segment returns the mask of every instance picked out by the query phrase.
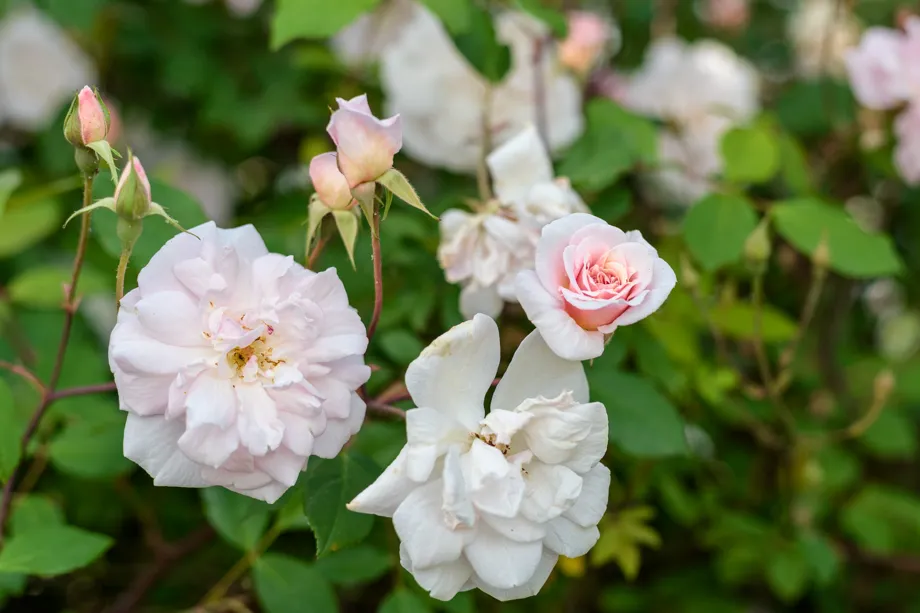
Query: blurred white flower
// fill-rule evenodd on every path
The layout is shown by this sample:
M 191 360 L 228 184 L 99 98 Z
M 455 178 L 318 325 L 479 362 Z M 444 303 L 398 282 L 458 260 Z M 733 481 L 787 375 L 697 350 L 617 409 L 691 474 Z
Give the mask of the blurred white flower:
M 722 44 L 708 39 L 691 44 L 672 38 L 664 38 L 652 43 L 644 63 L 625 84 L 622 99 L 624 106 L 642 114 L 662 120 L 667 124 L 659 140 L 659 160 L 662 170 L 652 174 L 652 180 L 664 200 L 688 206 L 713 189 L 710 182 L 723 169 L 719 147 L 722 136 L 732 127 L 750 120 L 759 110 L 759 81 L 755 67 Z
M 109 346 L 109 361 L 118 390 L 120 407 L 129 413 L 124 436 L 124 455 L 146 469 L 157 485 L 181 487 L 222 486 L 248 496 L 272 502 L 295 483 L 309 456 L 334 457 L 363 421 L 365 405 L 355 392 L 371 375 L 363 359 L 367 344 L 365 329 L 334 269 L 313 274 L 288 257 L 269 253 L 252 225 L 224 231 L 210 222 L 169 240 L 138 275 L 138 287 L 124 296 Z
M 400 540 L 400 562 L 435 599 L 449 600 L 459 591 L 477 588 L 502 601 L 532 596 L 540 590 L 560 555 L 576 557 L 586 554 L 599 538 L 597 524 L 606 510 L 611 472 L 600 461 L 607 447 L 607 414 L 602 403 L 589 403 L 587 381 L 581 363 L 563 361 L 551 352 L 536 331 L 521 343 L 493 396 L 489 414 L 485 414 L 484 401 L 500 361 L 499 331 L 494 321 L 481 314 L 437 338 L 408 368 L 405 383 L 417 407 L 406 413 L 407 445 L 378 479 L 347 506 L 354 511 L 391 517 Z
M 402 119 L 404 152 L 425 163 L 459 172 L 473 172 L 481 156 L 483 116 L 486 108 L 486 84 L 457 50 L 440 21 L 425 8 L 416 5 L 396 37 L 384 46 L 381 56 L 381 84 L 387 99 L 387 114 L 399 113 Z M 536 42 L 547 35 L 546 27 L 524 13 L 504 12 L 496 18 L 497 37 L 512 48 L 512 67 L 505 79 L 492 87 L 488 112 L 492 143 L 499 145 L 515 135 L 526 125 L 537 122 L 534 90 L 535 81 L 533 56 Z M 584 129 L 581 89 L 577 79 L 560 65 L 553 48 L 547 45 L 539 66 L 544 86 L 549 148 L 554 152 L 572 143 Z
M 449 210 L 440 217 L 441 243 L 438 250 L 438 257 L 449 282 L 462 284 L 460 311 L 467 319 L 478 312 L 494 317 L 501 312 L 504 301 L 515 302 L 515 277 L 520 270 L 533 269 L 535 248 L 543 225 L 571 213 L 588 211 L 585 204 L 564 178 L 554 178 L 552 164 L 534 127 L 530 126 L 490 154 L 487 163 L 492 175 L 496 200 L 484 205 L 482 210 L 473 213 L 456 209 Z
M 56 23 L 38 10 L 24 6 L 11 11 L 0 23 L 0 124 L 6 122 L 20 129 L 34 131 L 43 129 L 86 83 L 96 82 L 96 71 L 89 57 Z
M 411 0 L 384 0 L 375 10 L 365 13 L 334 36 L 329 43 L 337 57 L 349 67 L 360 67 L 377 61 L 383 50 L 389 43 L 402 35 L 403 26 L 411 20 L 417 5 Z
M 826 75 L 842 78 L 846 73 L 845 58 L 846 51 L 858 43 L 861 31 L 860 24 L 849 8 L 847 3 L 834 0 L 802 0 L 795 11 L 790 15 L 787 28 L 789 38 L 793 46 L 798 73 L 808 79 Z

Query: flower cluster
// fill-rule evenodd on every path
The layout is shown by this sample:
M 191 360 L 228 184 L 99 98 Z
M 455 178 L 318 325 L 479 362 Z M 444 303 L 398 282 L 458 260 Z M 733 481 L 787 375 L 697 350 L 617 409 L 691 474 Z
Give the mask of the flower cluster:
M 721 171 L 723 164 L 720 152 L 720 139 L 731 127 L 750 120 L 759 110 L 759 83 L 755 68 L 723 44 L 708 39 L 690 44 L 672 38 L 664 38 L 652 43 L 644 63 L 626 85 L 622 100 L 625 106 L 640 113 L 666 121 L 669 127 L 659 133 L 659 161 L 663 168 L 653 174 L 652 179 L 663 200 L 685 205 L 691 204 L 712 190 L 712 181 Z
M 870 28 L 865 32 L 857 48 L 850 50 L 846 57 L 846 64 L 854 94 L 863 106 L 876 110 L 894 109 L 906 105 L 895 120 L 894 130 L 898 140 L 894 154 L 894 161 L 900 175 L 910 184 L 920 184 L 920 78 L 915 67 L 920 54 L 920 18 L 911 16 L 906 22 L 904 32 L 878 27 Z
M 407 444 L 381 477 L 348 505 L 351 510 L 391 517 L 401 541 L 400 562 L 434 598 L 449 600 L 459 591 L 478 588 L 502 601 L 536 595 L 548 577 L 559 555 L 574 557 L 584 555 L 599 539 L 597 524 L 606 509 L 611 472 L 600 463 L 607 446 L 607 415 L 603 404 L 588 402 L 588 387 L 582 365 L 555 357 L 535 331 L 521 343 L 493 396 L 489 414 L 485 414 L 484 401 L 500 361 L 498 328 L 492 319 L 479 315 L 438 338 L 409 366 L 405 382 L 417 407 L 407 412 Z
M 586 206 L 564 178 L 554 179 L 551 162 L 534 127 L 529 125 L 523 131 L 490 154 L 486 160 L 493 178 L 496 200 L 483 204 L 480 211 L 449 210 L 441 216 L 441 243 L 438 250 L 438 257 L 449 282 L 462 284 L 460 308 L 466 318 L 480 312 L 495 317 L 501 312 L 504 301 L 516 302 L 514 283 L 517 272 L 533 268 L 535 247 L 544 224 L 574 212 L 587 211 Z

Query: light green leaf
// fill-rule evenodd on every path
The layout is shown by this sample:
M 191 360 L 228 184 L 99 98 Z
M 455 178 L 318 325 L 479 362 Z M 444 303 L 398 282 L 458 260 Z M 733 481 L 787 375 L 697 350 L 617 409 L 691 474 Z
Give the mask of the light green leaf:
M 519 9 L 535 17 L 546 24 L 550 29 L 555 37 L 560 40 L 564 40 L 568 33 L 568 23 L 565 14 L 557 9 L 546 6 L 541 0 L 515 0 L 515 3 Z
M 28 494 L 15 499 L 10 520 L 10 533 L 17 534 L 42 530 L 45 526 L 60 525 L 65 523 L 63 511 L 57 504 L 48 497 L 34 494 Z
M 879 458 L 887 460 L 908 460 L 914 457 L 917 451 L 917 431 L 913 420 L 899 407 L 887 407 L 878 417 L 874 423 L 860 436 L 859 443 L 868 451 Z
M 763 183 L 772 178 L 779 169 L 780 151 L 775 134 L 769 127 L 762 125 L 729 129 L 722 138 L 720 145 L 724 162 L 723 175 L 727 181 L 741 183 Z
M 421 0 L 421 3 L 439 18 L 450 34 L 459 34 L 468 31 L 470 26 L 470 4 L 471 0 Z
M 821 586 L 825 586 L 831 583 L 839 573 L 841 564 L 840 555 L 829 538 L 816 532 L 810 530 L 800 534 L 796 544 L 802 556 L 806 561 L 817 584 Z
M 301 38 L 315 39 L 331 37 L 365 12 L 369 11 L 379 4 L 381 0 L 337 0 L 331 3 L 327 0 L 277 0 L 271 24 L 270 46 L 275 51 L 290 41 Z
M 49 576 L 64 574 L 88 565 L 100 557 L 114 542 L 107 536 L 88 532 L 74 527 L 62 525 L 46 525 L 29 531 L 15 534 L 5 543 L 0 553 L 0 572 L 21 573 Z
M 615 371 L 599 373 L 592 380 L 591 392 L 594 400 L 604 403 L 609 417 L 609 439 L 626 453 L 639 457 L 659 457 L 685 454 L 689 451 L 684 432 L 684 422 L 674 406 L 649 383 L 634 375 Z
M 661 544 L 660 535 L 646 523 L 654 516 L 654 509 L 644 506 L 622 509 L 621 511 L 604 517 L 599 527 L 601 533 L 600 538 L 591 552 L 591 565 L 599 566 L 612 561 L 616 562 L 627 579 L 632 580 L 637 577 L 641 563 L 641 547 L 644 546 L 657 549 Z
M 55 266 L 45 266 L 29 269 L 12 279 L 7 288 L 10 299 L 15 303 L 32 308 L 59 309 L 64 299 L 64 285 L 70 282 L 73 273 L 69 267 Z M 114 282 L 94 268 L 84 265 L 79 280 L 77 290 L 77 295 L 92 295 L 112 291 Z
M 809 579 L 808 564 L 800 549 L 796 547 L 784 546 L 773 553 L 767 562 L 767 580 L 774 593 L 783 601 L 788 603 L 799 599 L 802 595 Z
M 93 150 L 99 157 L 108 166 L 113 184 L 117 184 L 119 176 L 117 167 L 114 161 L 114 157 L 121 157 L 111 146 L 105 139 L 87 144 L 87 147 Z
M 94 203 L 79 209 L 71 214 L 65 221 L 63 225 L 66 228 L 69 223 L 75 218 L 79 216 L 88 214 L 95 210 L 102 208 L 108 209 L 114 213 L 116 209 L 115 206 L 115 198 L 110 197 L 98 200 Z
M 598 98 L 588 103 L 586 110 L 587 126 L 582 136 L 571 148 L 559 167 L 559 174 L 567 177 L 578 186 L 590 191 L 599 191 L 611 185 L 625 173 L 640 164 L 653 164 L 657 158 L 657 129 L 651 121 L 628 112 L 610 100 Z
M 314 566 L 292 557 L 278 554 L 265 554 L 258 559 L 253 568 L 253 579 L 258 599 L 266 613 L 336 613 L 338 609 L 335 593 L 327 581 Z
M 776 230 L 799 251 L 811 256 L 825 236 L 830 258 L 830 268 L 842 275 L 859 278 L 894 275 L 902 270 L 903 265 L 889 237 L 885 235 L 867 232 L 858 226 L 855 222 L 843 209 L 832 206 L 816 199 L 802 198 L 776 204 L 770 211 Z
M 20 170 L 16 168 L 10 168 L 0 171 L 0 218 L 3 217 L 7 203 L 10 197 L 22 183 L 22 174 Z
M 394 564 L 393 555 L 385 551 L 366 545 L 360 545 L 333 552 L 317 560 L 314 567 L 329 581 L 334 584 L 346 587 L 352 587 L 359 584 L 373 581 L 384 575 Z
M 21 206 L 9 207 L 4 214 L 0 228 L 0 258 L 7 257 L 18 254 L 41 240 L 59 228 L 60 213 L 56 202 L 52 200 L 39 200 Z
M 338 230 L 344 244 L 353 268 L 355 268 L 354 249 L 358 231 L 358 219 L 352 211 L 345 211 L 340 210 L 332 212 Z
M 684 224 L 684 235 L 687 246 L 691 253 L 704 269 L 711 271 L 725 265 L 739 261 L 743 254 L 745 241 L 757 225 L 757 216 L 750 201 L 744 197 L 718 194 L 711 194 L 695 204 L 687 213 Z
M 290 496 L 286 504 L 281 508 L 276 519 L 278 525 L 282 532 L 305 530 L 310 530 L 309 523 L 304 515 L 302 497 L 300 496 Z
M 397 588 L 386 597 L 378 609 L 378 613 L 433 613 L 431 608 L 423 599 L 404 588 Z
M 24 429 L 23 425 L 16 416 L 14 410 L 14 398 L 10 389 L 4 380 L 0 378 L 0 481 L 5 481 L 9 478 L 19 461 L 21 452 L 20 441 Z
M 840 517 L 841 527 L 860 547 L 872 553 L 883 555 L 889 555 L 902 551 L 920 550 L 920 499 L 914 493 L 881 485 L 869 484 L 845 505 Z
M 806 153 L 801 144 L 790 135 L 784 133 L 779 139 L 780 165 L 780 176 L 791 193 L 798 195 L 806 195 L 814 192 L 814 184 L 811 174 Z
M 397 329 L 387 330 L 380 335 L 379 340 L 379 344 L 382 351 L 391 359 L 398 364 L 403 365 L 407 365 L 418 357 L 424 348 L 423 343 L 414 335 L 406 330 L 398 327 Z
M 271 510 L 267 504 L 220 487 L 212 487 L 202 490 L 202 497 L 206 518 L 224 540 L 246 551 L 251 550 L 261 537 L 267 527 Z
M 750 340 L 754 338 L 754 309 L 749 303 L 732 303 L 720 305 L 713 309 L 711 314 L 715 325 L 719 330 L 728 336 L 743 340 Z M 761 312 L 761 338 L 768 343 L 780 343 L 790 340 L 794 335 L 798 325 L 782 312 L 769 305 L 763 305 Z
M 304 503 L 305 513 L 316 537 L 318 557 L 362 540 L 369 534 L 374 520 L 370 515 L 356 513 L 348 510 L 345 505 L 373 481 L 379 471 L 370 461 L 354 453 L 342 453 L 332 459 L 310 458 L 305 488 Z
M 104 420 L 81 421 L 70 424 L 56 435 L 51 441 L 49 448 L 49 456 L 55 468 L 62 473 L 89 479 L 107 479 L 130 471 L 136 466 L 124 457 L 123 452 L 124 425 L 126 417 L 124 413 L 119 412 Z
M 395 195 L 411 206 L 423 211 L 432 217 L 438 219 L 424 206 L 415 190 L 406 177 L 396 169 L 392 168 L 377 179 L 377 182 Z

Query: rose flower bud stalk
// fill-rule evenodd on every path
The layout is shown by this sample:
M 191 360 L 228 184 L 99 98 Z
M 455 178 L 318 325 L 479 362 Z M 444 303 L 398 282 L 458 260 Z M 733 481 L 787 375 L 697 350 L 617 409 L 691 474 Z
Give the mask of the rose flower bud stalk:
M 596 358 L 603 353 L 606 340 L 618 326 L 634 324 L 656 311 L 664 302 L 677 282 L 675 273 L 638 231 L 625 232 L 592 215 L 576 213 L 557 220 L 544 227 L 536 249 L 535 271 L 521 271 L 515 280 L 518 300 L 553 352 L 567 360 L 583 360 Z

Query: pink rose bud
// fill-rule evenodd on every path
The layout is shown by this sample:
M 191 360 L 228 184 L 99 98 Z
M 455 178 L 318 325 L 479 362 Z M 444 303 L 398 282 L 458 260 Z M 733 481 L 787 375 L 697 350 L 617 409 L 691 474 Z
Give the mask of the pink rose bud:
M 339 169 L 336 152 L 327 152 L 316 156 L 310 161 L 309 172 L 314 188 L 320 200 L 330 209 L 339 210 L 351 208 L 356 202 L 353 197 L 346 178 Z
M 742 28 L 748 23 L 750 16 L 749 0 L 706 0 L 703 10 L 702 20 L 712 27 L 727 30 L 738 30 Z
M 603 353 L 606 338 L 619 326 L 633 324 L 653 313 L 662 305 L 676 283 L 675 273 L 638 231 L 625 232 L 592 215 L 576 213 L 557 220 L 544 227 L 536 249 L 535 270 L 519 272 L 516 281 L 517 299 L 552 351 L 567 360 L 583 360 L 596 358 Z
M 64 127 L 65 138 L 73 145 L 77 147 L 82 147 L 94 142 L 105 140 L 109 128 L 110 118 L 99 94 L 86 85 L 76 96 L 66 117 Z
M 337 159 L 339 168 L 352 189 L 363 183 L 372 182 L 392 168 L 394 155 L 402 148 L 402 131 L 399 114 L 384 120 L 376 118 L 371 112 L 365 94 L 347 101 L 337 98 L 339 109 L 334 112 L 327 127 L 327 131 L 337 147 Z
M 570 11 L 568 15 L 568 34 L 566 39 L 560 43 L 558 52 L 560 62 L 577 73 L 583 75 L 588 74 L 601 60 L 613 36 L 613 30 L 610 23 L 597 14 L 586 11 Z
M 151 187 L 144 169 L 138 159 L 129 154 L 129 159 L 119 179 L 114 196 L 116 213 L 122 218 L 129 221 L 139 220 L 148 214 L 152 200 Z

